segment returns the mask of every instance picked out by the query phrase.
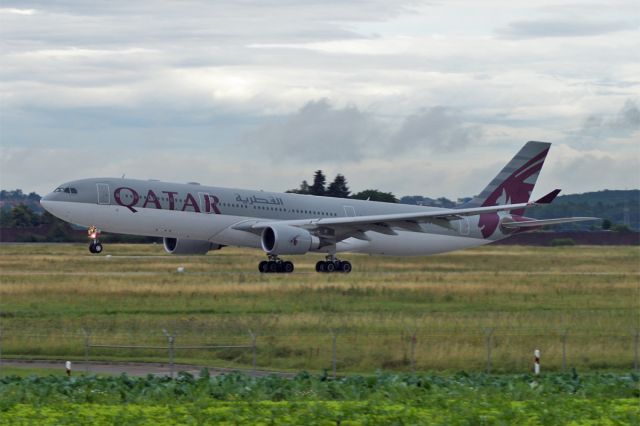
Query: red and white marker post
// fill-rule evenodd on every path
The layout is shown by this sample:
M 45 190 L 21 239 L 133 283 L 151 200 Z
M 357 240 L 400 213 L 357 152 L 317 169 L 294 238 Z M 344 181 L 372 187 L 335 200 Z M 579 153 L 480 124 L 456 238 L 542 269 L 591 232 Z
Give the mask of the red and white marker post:
M 535 351 L 534 349 L 534 373 L 535 375 L 539 375 L 540 373 L 540 350 L 536 349 Z

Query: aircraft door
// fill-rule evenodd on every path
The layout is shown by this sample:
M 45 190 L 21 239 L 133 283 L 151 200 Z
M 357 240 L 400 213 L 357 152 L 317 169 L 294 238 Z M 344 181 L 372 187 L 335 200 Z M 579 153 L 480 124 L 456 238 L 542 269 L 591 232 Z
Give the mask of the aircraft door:
M 354 217 L 357 215 L 353 206 L 343 206 L 344 208 L 345 213 L 347 217 Z
M 97 183 L 97 196 L 98 194 L 97 200 L 98 204 L 101 204 L 106 205 L 110 204 L 110 192 L 109 185 L 107 184 L 103 184 L 99 183 L 98 185 Z

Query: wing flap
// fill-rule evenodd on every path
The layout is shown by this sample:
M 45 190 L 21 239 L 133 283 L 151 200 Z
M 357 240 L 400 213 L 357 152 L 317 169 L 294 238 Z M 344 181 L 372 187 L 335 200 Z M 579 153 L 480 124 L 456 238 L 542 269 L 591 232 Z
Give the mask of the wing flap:
M 535 227 L 539 227 L 547 225 L 551 225 L 583 221 L 596 220 L 600 219 L 593 217 L 570 217 L 568 218 L 557 218 L 553 219 L 533 220 L 506 222 L 501 223 L 501 226 L 508 229 L 515 229 Z

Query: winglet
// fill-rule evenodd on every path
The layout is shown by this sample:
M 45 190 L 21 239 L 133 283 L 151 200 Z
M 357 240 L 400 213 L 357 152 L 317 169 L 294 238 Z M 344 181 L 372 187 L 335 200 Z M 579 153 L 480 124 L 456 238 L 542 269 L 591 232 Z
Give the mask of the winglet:
M 561 191 L 560 189 L 555 189 L 555 190 L 549 193 L 536 201 L 535 200 L 535 204 L 550 204 L 557 196 Z

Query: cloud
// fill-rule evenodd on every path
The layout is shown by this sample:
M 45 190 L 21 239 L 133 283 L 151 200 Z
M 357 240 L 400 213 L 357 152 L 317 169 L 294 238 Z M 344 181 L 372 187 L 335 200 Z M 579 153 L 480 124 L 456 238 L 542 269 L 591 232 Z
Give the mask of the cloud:
M 341 108 L 335 107 L 326 99 L 308 102 L 295 113 L 283 118 L 275 119 L 247 137 L 248 143 L 270 153 L 273 158 L 293 157 L 306 162 L 352 162 L 367 159 L 384 158 L 390 155 L 396 156 L 406 153 L 413 155 L 424 152 L 459 151 L 471 142 L 480 138 L 482 133 L 479 125 L 465 123 L 459 112 L 443 106 L 422 109 L 418 113 L 390 120 L 362 110 L 352 105 Z
M 393 136 L 391 149 L 396 150 L 411 150 L 417 148 L 427 148 L 433 151 L 457 151 L 462 149 L 474 140 L 480 139 L 482 132 L 480 126 L 467 124 L 462 120 L 460 113 L 442 106 L 436 106 L 407 117 L 398 132 Z
M 577 136 L 582 139 L 586 139 L 591 140 L 613 138 L 628 137 L 640 129 L 640 110 L 636 102 L 631 99 L 627 99 L 622 107 L 615 114 L 591 114 L 585 120 Z
M 612 123 L 613 127 L 626 129 L 635 130 L 640 128 L 640 110 L 637 104 L 631 100 L 627 100 L 618 115 Z
M 8 14 L 21 15 L 28 16 L 32 15 L 36 13 L 36 9 L 29 9 L 7 8 L 0 8 L 0 14 Z
M 640 185 L 640 155 L 630 156 L 622 152 L 609 152 L 597 149 L 585 150 L 578 150 L 564 144 L 553 146 L 552 153 L 548 159 L 543 172 L 542 180 L 545 191 L 551 191 L 553 187 L 570 188 L 569 193 L 608 189 L 637 189 Z M 592 183 L 593 177 L 597 175 L 598 185 L 594 188 Z
M 254 145 L 259 145 L 261 150 L 269 152 L 273 158 L 292 157 L 309 162 L 325 162 L 361 160 L 365 155 L 368 147 L 375 151 L 377 145 L 383 141 L 384 128 L 376 120 L 372 115 L 361 111 L 356 106 L 347 106 L 343 108 L 335 108 L 325 99 L 312 101 L 303 106 L 298 112 L 276 122 L 270 123 L 262 127 L 256 132 L 249 136 L 250 142 Z
M 633 22 L 624 20 L 616 21 L 595 21 L 571 20 L 541 19 L 539 20 L 526 20 L 511 22 L 507 26 L 496 31 L 499 36 L 507 38 L 519 39 L 528 38 L 561 37 L 578 37 L 593 36 L 622 31 L 637 30 L 639 26 L 637 22 Z

